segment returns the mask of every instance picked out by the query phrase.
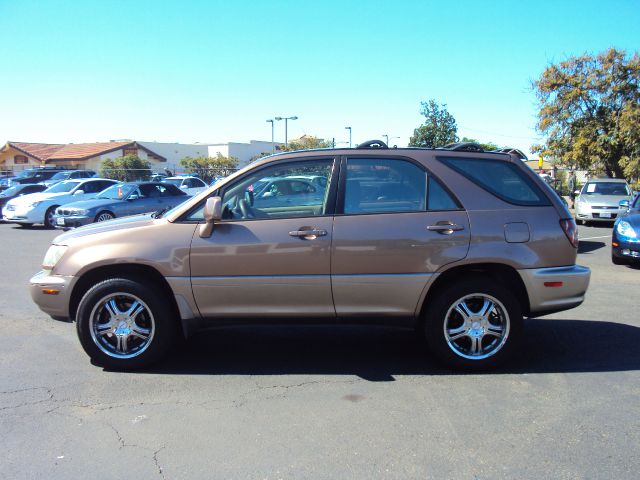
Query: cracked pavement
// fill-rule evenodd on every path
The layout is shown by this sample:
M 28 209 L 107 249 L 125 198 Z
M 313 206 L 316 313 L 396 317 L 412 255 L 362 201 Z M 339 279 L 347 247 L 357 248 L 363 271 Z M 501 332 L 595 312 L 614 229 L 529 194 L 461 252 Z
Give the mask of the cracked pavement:
M 640 323 L 634 295 L 621 292 L 637 290 L 640 271 L 609 265 L 607 245 L 587 250 L 578 259 L 595 270 L 587 302 L 578 309 L 527 322 L 525 349 L 509 368 L 488 375 L 457 375 L 433 365 L 412 332 L 378 328 L 287 327 L 226 328 L 204 332 L 162 364 L 140 374 L 109 372 L 90 364 L 75 336 L 75 325 L 49 319 L 30 301 L 27 286 L 55 232 L 0 224 L 0 240 L 3 245 L 21 245 L 14 254 L 4 256 L 4 274 L 0 280 L 0 352 L 0 479 L 107 479 L 136 476 L 144 479 L 217 478 L 283 479 L 386 478 L 392 479 L 597 478 L 635 479 L 640 468 Z M 588 228 L 581 236 L 605 235 L 605 228 Z

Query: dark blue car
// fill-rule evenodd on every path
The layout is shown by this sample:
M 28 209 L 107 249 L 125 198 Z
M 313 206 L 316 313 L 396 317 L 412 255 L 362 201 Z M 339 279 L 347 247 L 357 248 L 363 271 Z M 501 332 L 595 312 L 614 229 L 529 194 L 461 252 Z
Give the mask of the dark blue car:
M 94 199 L 69 203 L 57 208 L 54 220 L 58 228 L 77 227 L 91 223 L 109 220 L 118 217 L 154 212 L 171 208 L 191 197 L 174 185 L 157 182 L 133 182 L 131 183 L 118 183 L 102 191 Z
M 626 265 L 635 264 L 640 265 L 640 195 L 637 195 L 625 213 L 619 216 L 614 225 L 612 236 L 612 260 L 615 265 Z M 621 206 L 625 206 L 626 202 L 620 202 Z

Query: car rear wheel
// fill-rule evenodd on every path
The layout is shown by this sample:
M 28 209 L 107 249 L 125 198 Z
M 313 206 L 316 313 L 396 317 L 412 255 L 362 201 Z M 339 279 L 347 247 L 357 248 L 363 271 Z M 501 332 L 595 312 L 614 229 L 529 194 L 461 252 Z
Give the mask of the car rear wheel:
M 145 367 L 161 359 L 169 350 L 180 333 L 173 314 L 174 310 L 166 296 L 137 280 L 122 278 L 113 278 L 101 282 L 89 289 L 80 302 L 76 317 L 77 331 L 82 347 L 95 363 L 105 367 L 120 370 L 131 370 Z
M 110 220 L 115 218 L 115 215 L 110 212 L 104 211 L 97 214 L 94 220 L 96 222 L 98 222 Z
M 476 371 L 494 368 L 505 361 L 511 356 L 520 340 L 522 328 L 522 310 L 516 298 L 503 286 L 492 279 L 478 277 L 462 281 L 439 291 L 426 310 L 424 325 L 424 331 L 429 348 L 436 358 L 447 367 L 470 371 Z
M 51 207 L 46 211 L 43 223 L 45 227 L 46 228 L 51 229 L 55 228 L 55 219 L 54 217 L 55 211 L 58 206 L 57 205 Z

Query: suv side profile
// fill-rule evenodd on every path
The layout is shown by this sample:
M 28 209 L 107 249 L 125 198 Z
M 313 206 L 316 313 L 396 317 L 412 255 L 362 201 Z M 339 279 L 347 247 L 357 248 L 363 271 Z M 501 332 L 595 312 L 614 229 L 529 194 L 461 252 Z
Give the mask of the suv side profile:
M 419 329 L 436 358 L 452 369 L 485 370 L 505 362 L 518 348 L 524 318 L 575 308 L 583 302 L 590 278 L 590 269 L 576 265 L 578 239 L 575 221 L 554 192 L 522 161 L 519 152 L 483 152 L 477 145 L 457 144 L 441 149 L 388 149 L 382 141 L 371 141 L 352 149 L 309 150 L 275 155 L 253 163 L 164 214 L 117 219 L 68 232 L 56 238 L 44 257 L 43 269 L 30 280 L 32 299 L 50 316 L 75 319 L 80 343 L 95 363 L 121 370 L 142 368 L 164 357 L 179 335 L 189 337 L 205 326 L 254 322 L 383 323 Z M 290 195 L 286 202 L 261 203 L 256 196 L 263 182 L 302 176 L 324 177 L 327 182 L 318 182 L 313 195 Z

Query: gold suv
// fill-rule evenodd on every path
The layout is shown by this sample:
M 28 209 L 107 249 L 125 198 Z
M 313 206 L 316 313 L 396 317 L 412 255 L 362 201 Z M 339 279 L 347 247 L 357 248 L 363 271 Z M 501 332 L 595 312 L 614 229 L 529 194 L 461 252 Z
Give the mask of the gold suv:
M 590 269 L 575 265 L 578 241 L 575 221 L 554 191 L 523 163 L 518 152 L 484 152 L 474 145 L 457 144 L 441 149 L 390 149 L 376 140 L 355 148 L 293 152 L 269 157 L 248 166 L 166 213 L 122 218 L 79 228 L 57 237 L 46 254 L 42 270 L 31 279 L 31 296 L 43 311 L 55 317 L 75 319 L 81 345 L 96 363 L 115 369 L 141 368 L 163 357 L 179 336 L 191 336 L 200 328 L 215 325 L 254 322 L 386 323 L 402 327 L 418 327 L 435 356 L 451 368 L 486 369 L 505 361 L 518 347 L 523 318 L 569 309 L 582 303 L 589 283 Z

